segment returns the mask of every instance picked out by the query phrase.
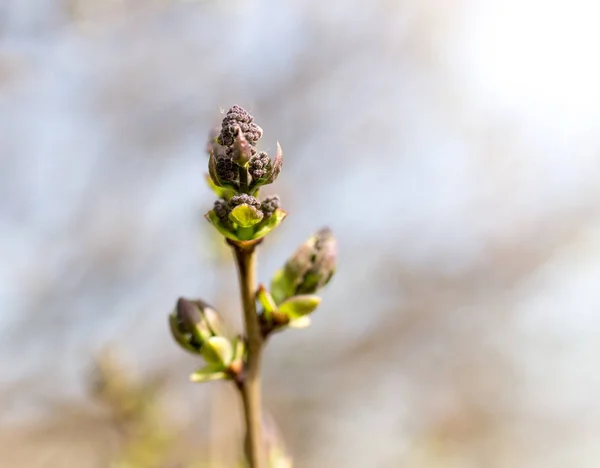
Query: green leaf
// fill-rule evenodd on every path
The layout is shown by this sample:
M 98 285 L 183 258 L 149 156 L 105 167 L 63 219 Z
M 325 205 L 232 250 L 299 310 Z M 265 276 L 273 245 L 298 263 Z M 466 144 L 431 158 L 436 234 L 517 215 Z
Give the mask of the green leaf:
M 270 326 L 272 324 L 272 320 L 273 314 L 277 309 L 277 305 L 268 290 L 261 284 L 258 289 L 257 294 L 257 298 L 263 308 L 263 314 L 266 321 Z
M 317 308 L 321 301 L 321 297 L 314 295 L 300 295 L 289 298 L 280 305 L 278 311 L 288 316 L 292 321 L 299 318 L 307 315 L 314 311 Z
M 261 223 L 256 230 L 252 238 L 253 240 L 258 239 L 263 237 L 269 233 L 283 221 L 287 215 L 287 213 L 281 209 L 277 209 L 272 215 Z
M 273 298 L 263 285 L 260 285 L 257 293 L 257 297 L 260 303 L 263 307 L 267 313 L 272 313 L 278 308 Z
M 233 209 L 229 215 L 229 218 L 236 223 L 242 228 L 248 228 L 253 226 L 257 224 L 261 221 L 263 217 L 263 213 L 254 207 L 247 204 L 242 204 L 237 206 Z
M 213 210 L 211 210 L 204 216 L 212 225 L 216 227 L 219 232 L 226 237 L 230 239 L 238 241 L 240 240 L 235 232 L 231 230 L 228 226 L 224 225 Z
M 216 184 L 208 173 L 205 178 L 206 182 L 209 187 L 218 197 L 223 199 L 228 200 L 235 194 L 234 190 L 228 187 L 223 187 Z
M 228 375 L 224 372 L 222 367 L 214 364 L 210 364 L 196 371 L 190 375 L 190 381 L 195 382 L 202 382 L 219 380 L 223 379 L 227 379 Z
M 276 304 L 279 304 L 289 297 L 293 295 L 294 291 L 294 286 L 285 273 L 285 269 L 278 269 L 272 279 L 270 291 L 273 298 Z
M 241 336 L 237 336 L 234 340 L 233 348 L 234 350 L 234 359 L 240 359 L 244 357 L 245 353 L 245 344 L 244 340 Z
M 229 365 L 233 358 L 233 347 L 231 343 L 227 338 L 220 336 L 216 336 L 208 339 L 204 344 L 201 353 L 205 360 L 210 364 L 220 365 L 222 369 Z

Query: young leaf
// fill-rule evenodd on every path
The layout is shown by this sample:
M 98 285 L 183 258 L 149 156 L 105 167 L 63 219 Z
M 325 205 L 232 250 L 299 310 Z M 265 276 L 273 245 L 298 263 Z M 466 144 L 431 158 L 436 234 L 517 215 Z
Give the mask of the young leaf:
M 277 144 L 277 151 L 274 160 L 272 164 L 272 168 L 270 173 L 265 184 L 270 184 L 275 181 L 278 176 L 280 172 L 282 167 L 283 157 L 282 149 L 278 141 Z
M 254 233 L 252 239 L 258 239 L 263 237 L 273 230 L 276 227 L 280 224 L 287 215 L 287 213 L 281 209 L 277 209 L 268 219 L 263 221 L 258 227 Z
M 273 298 L 276 304 L 283 302 L 287 298 L 294 294 L 294 285 L 290 282 L 289 277 L 285 273 L 284 268 L 277 270 L 272 279 L 270 291 Z
M 238 360 L 242 360 L 244 357 L 246 351 L 245 344 L 243 337 L 239 336 L 237 336 L 234 340 L 233 348 L 234 350 L 234 354 L 233 359 Z
M 210 210 L 204 217 L 223 235 L 228 238 L 236 241 L 240 240 L 235 232 L 233 231 L 221 221 L 213 210 Z
M 228 378 L 222 367 L 214 364 L 210 364 L 196 371 L 190 375 L 190 381 L 195 382 L 202 382 L 219 380 Z
M 223 187 L 216 184 L 215 183 L 210 175 L 207 173 L 205 178 L 208 186 L 218 197 L 223 199 L 228 200 L 235 194 L 234 190 L 228 187 Z
M 263 213 L 254 207 L 244 203 L 237 206 L 233 209 L 229 215 L 229 218 L 243 228 L 247 228 L 251 227 L 255 225 L 261 221 L 263 217 Z
M 208 339 L 205 343 L 201 351 L 202 355 L 207 362 L 207 363 L 221 366 L 221 370 L 229 364 L 233 358 L 233 348 L 231 342 L 225 338 L 220 336 L 216 336 Z
M 321 297 L 314 295 L 300 295 L 289 298 L 279 306 L 279 312 L 285 314 L 293 320 L 309 314 L 315 310 L 321 302 Z
M 257 293 L 257 297 L 259 301 L 267 313 L 272 313 L 278 308 L 273 298 L 263 285 L 260 285 Z
M 264 312 L 264 317 L 269 325 L 271 325 L 273 313 L 277 310 L 277 305 L 268 290 L 261 284 L 258 289 L 257 294 L 257 298 L 263 308 Z

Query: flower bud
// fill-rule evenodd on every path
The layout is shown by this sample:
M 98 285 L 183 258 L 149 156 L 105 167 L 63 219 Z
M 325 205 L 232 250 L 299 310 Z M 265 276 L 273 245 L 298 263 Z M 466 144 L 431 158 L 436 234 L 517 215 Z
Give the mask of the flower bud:
M 278 195 L 274 195 L 269 197 L 265 198 L 261 204 L 261 210 L 266 218 L 272 215 L 280 206 L 280 200 Z
M 219 181 L 223 184 L 230 184 L 235 185 L 238 179 L 239 175 L 238 170 L 236 165 L 232 159 L 226 156 L 223 156 L 216 159 L 216 174 Z
M 311 294 L 324 287 L 331 279 L 336 269 L 338 249 L 337 242 L 330 229 L 326 228 L 321 230 L 317 233 L 314 246 L 315 254 L 313 258 L 311 267 L 304 276 L 298 285 L 296 290 L 296 294 Z
M 213 209 L 218 218 L 223 222 L 225 222 L 228 218 L 228 216 L 231 210 L 230 209 L 228 204 L 225 200 L 221 199 L 214 201 L 214 205 Z
M 175 340 L 186 350 L 196 353 L 200 353 L 205 343 L 211 338 L 220 335 L 221 331 L 221 326 L 220 319 L 217 312 L 211 306 L 200 300 L 191 301 L 184 298 L 180 298 L 177 303 L 176 309 L 174 313 L 170 315 L 169 320 L 172 334 Z
M 250 195 L 246 194 L 240 194 L 232 197 L 229 202 L 229 206 L 233 209 L 235 207 L 239 205 L 244 204 L 255 207 L 256 209 L 260 208 L 261 204 L 256 198 Z
M 250 192 L 253 193 L 261 186 L 273 183 L 277 178 L 281 170 L 283 161 L 283 155 L 281 147 L 277 142 L 277 150 L 274 161 L 271 161 L 266 152 L 261 152 L 253 156 L 250 160 L 248 169 L 252 180 L 250 187 Z
M 249 168 L 249 172 L 253 180 L 265 179 L 271 171 L 271 161 L 267 153 L 263 151 L 253 156 L 250 160 Z
M 223 146 L 227 147 L 228 154 L 232 156 L 235 138 L 240 130 L 244 137 L 253 148 L 262 135 L 262 129 L 253 122 L 253 116 L 239 106 L 234 105 L 227 113 L 222 122 L 221 132 L 218 138 L 218 143 Z
M 272 282 L 271 291 L 278 304 L 292 296 L 302 294 L 313 294 L 329 282 L 335 271 L 337 259 L 337 242 L 330 229 L 324 228 L 319 231 L 298 248 L 292 257 L 288 260 L 283 269 L 277 272 Z

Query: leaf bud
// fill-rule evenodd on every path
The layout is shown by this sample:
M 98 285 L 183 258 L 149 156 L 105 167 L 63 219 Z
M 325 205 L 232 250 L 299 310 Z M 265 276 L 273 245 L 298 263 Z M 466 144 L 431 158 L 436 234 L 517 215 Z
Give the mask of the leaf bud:
M 171 331 L 174 338 L 184 349 L 199 354 L 202 350 L 206 342 L 213 337 L 220 335 L 222 326 L 217 312 L 211 306 L 200 300 L 196 300 L 192 301 L 184 298 L 180 298 L 177 303 L 175 312 L 170 315 L 169 320 Z
M 335 272 L 337 259 L 337 242 L 330 229 L 324 228 L 319 231 L 298 248 L 282 269 L 277 272 L 272 282 L 271 291 L 275 300 L 278 304 L 290 297 L 301 294 L 313 294 L 327 284 Z

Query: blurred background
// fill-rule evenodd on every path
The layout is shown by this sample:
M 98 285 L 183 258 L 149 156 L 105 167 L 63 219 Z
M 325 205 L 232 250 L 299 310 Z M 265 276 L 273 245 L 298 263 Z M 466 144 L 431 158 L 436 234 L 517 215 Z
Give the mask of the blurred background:
M 214 198 L 205 184 L 207 133 L 233 103 L 247 108 L 265 132 L 261 147 L 272 155 L 278 140 L 285 153 L 284 171 L 268 193 L 278 193 L 289 216 L 261 249 L 259 276 L 265 282 L 302 241 L 324 224 L 332 227 L 340 242 L 340 266 L 309 329 L 276 335 L 267 349 L 264 367 L 265 408 L 279 427 L 296 467 L 519 468 L 592 468 L 600 465 L 600 187 L 600 63 L 598 57 L 600 7 L 593 1 L 479 0 L 276 0 L 2 0 L 0 7 L 0 465 L 21 468 L 120 467 L 144 468 L 235 467 L 242 431 L 237 395 L 227 384 L 193 385 L 187 379 L 198 364 L 171 341 L 166 320 L 178 296 L 200 297 L 219 306 L 235 328 L 240 326 L 234 263 L 203 218 Z

